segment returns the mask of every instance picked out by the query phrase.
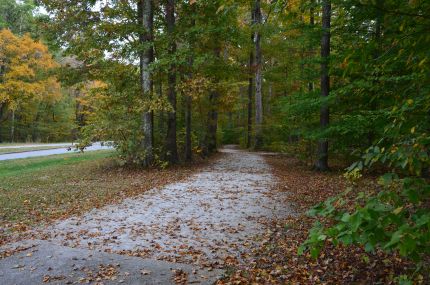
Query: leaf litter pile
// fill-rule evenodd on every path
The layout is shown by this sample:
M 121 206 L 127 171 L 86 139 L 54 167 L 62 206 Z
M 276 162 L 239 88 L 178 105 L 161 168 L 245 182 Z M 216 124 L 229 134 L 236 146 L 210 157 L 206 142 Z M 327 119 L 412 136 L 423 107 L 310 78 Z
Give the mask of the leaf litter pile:
M 268 221 L 266 233 L 258 237 L 258 245 L 252 249 L 252 254 L 248 257 L 247 262 L 231 267 L 228 276 L 217 283 L 218 285 L 231 284 L 385 284 L 396 284 L 395 277 L 410 271 L 411 264 L 395 254 L 386 254 L 380 251 L 373 253 L 367 253 L 360 246 L 343 246 L 335 247 L 327 243 L 318 259 L 313 259 L 308 253 L 301 256 L 296 255 L 298 248 L 305 239 L 315 220 L 304 213 L 314 205 L 342 192 L 346 185 L 341 171 L 328 173 L 318 173 L 310 170 L 296 159 L 282 156 L 266 156 L 266 161 L 272 166 L 274 174 L 279 179 L 275 190 L 289 193 L 289 203 L 293 205 L 298 214 L 284 219 Z M 369 178 L 366 185 L 373 185 Z M 425 284 L 424 280 L 418 280 L 420 284 Z

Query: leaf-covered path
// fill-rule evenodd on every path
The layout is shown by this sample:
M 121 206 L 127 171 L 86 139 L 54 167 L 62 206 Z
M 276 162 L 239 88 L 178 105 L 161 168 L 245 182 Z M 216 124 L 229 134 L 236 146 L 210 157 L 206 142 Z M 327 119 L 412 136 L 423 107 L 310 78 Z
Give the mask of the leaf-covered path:
M 261 154 L 247 152 L 231 148 L 225 148 L 220 158 L 213 164 L 183 181 L 168 185 L 160 189 L 154 189 L 137 197 L 125 199 L 122 203 L 111 205 L 89 212 L 83 216 L 70 218 L 38 230 L 35 236 L 56 245 L 85 250 L 90 250 L 162 260 L 170 262 L 191 264 L 197 268 L 203 267 L 210 270 L 239 262 L 252 246 L 253 238 L 265 231 L 265 223 L 273 218 L 282 218 L 292 213 L 286 201 L 286 194 L 272 190 L 276 180 Z

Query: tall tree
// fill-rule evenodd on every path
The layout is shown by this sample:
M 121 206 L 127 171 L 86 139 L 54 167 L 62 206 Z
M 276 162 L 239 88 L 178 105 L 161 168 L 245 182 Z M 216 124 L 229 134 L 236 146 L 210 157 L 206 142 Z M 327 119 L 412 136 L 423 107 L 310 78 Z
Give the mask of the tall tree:
M 326 99 L 329 95 L 330 89 L 329 64 L 330 48 L 330 37 L 331 15 L 331 0 L 322 0 L 322 26 L 323 32 L 321 40 L 321 91 L 322 103 L 320 111 L 320 127 L 323 129 L 327 128 L 329 124 L 329 110 Z M 328 139 L 322 138 L 318 143 L 317 162 L 316 160 L 315 168 L 320 171 L 327 171 L 329 167 L 328 166 Z
M 253 76 L 254 55 L 253 51 L 251 49 L 249 57 L 249 70 L 248 87 L 247 96 L 248 94 L 247 100 L 248 98 L 247 105 L 247 148 L 251 148 L 252 144 L 252 133 L 253 117 L 252 119 L 253 113 L 253 91 L 254 87 L 253 80 L 254 74 Z
M 254 53 L 252 48 L 250 51 L 248 65 L 249 63 L 249 69 L 248 88 L 247 117 L 247 148 L 251 148 L 252 144 L 252 130 L 253 120 L 252 116 L 253 110 L 253 104 L 254 74 Z M 251 7 L 251 24 L 255 23 L 254 22 L 254 11 Z M 251 41 L 255 40 L 254 39 L 254 35 L 252 32 L 251 37 Z
M 313 28 L 315 24 L 315 9 L 314 4 L 315 6 L 315 0 L 311 0 L 310 5 L 311 5 L 310 10 L 310 14 L 309 25 Z M 314 87 L 314 83 L 313 81 L 309 81 L 308 84 L 308 91 L 311 92 L 313 91 Z M 312 53 L 312 47 L 309 51 L 309 53 Z
M 253 23 L 255 31 L 254 32 L 255 59 L 255 124 L 255 148 L 261 148 L 263 141 L 262 135 L 263 113 L 262 87 L 262 62 L 261 39 L 261 34 L 260 30 L 262 22 L 261 4 L 261 0 L 255 0 L 254 4 Z
M 207 121 L 207 130 L 206 134 L 205 141 L 206 154 L 210 154 L 217 151 L 217 141 L 218 119 L 218 103 L 220 95 L 219 91 L 216 85 L 209 93 L 209 109 Z M 214 57 L 216 61 L 220 61 L 221 49 L 220 47 L 215 47 L 214 53 Z M 219 82 L 216 80 L 215 84 Z
M 189 162 L 192 161 L 192 98 L 190 94 L 185 94 L 185 109 L 186 107 L 185 116 L 185 126 L 186 130 L 185 139 L 185 160 Z M 193 76 L 192 71 L 194 59 L 193 61 L 194 37 L 191 37 L 188 42 L 191 51 L 188 60 L 189 70 L 188 79 L 191 80 Z M 190 3 L 190 12 L 195 14 L 197 4 L 194 2 Z M 194 28 L 196 23 L 194 15 L 190 15 L 191 19 L 190 28 Z
M 141 88 L 143 99 L 150 99 L 152 94 L 152 82 L 150 69 L 150 65 L 153 61 L 154 57 L 152 44 L 153 38 L 153 5 L 152 0 L 140 0 L 138 3 L 138 12 L 139 20 L 142 30 L 139 36 L 139 41 L 143 48 L 139 55 L 140 59 Z M 143 135 L 142 146 L 145 152 L 143 161 L 142 162 L 144 166 L 150 166 L 153 162 L 153 117 L 150 110 L 146 109 L 142 115 L 142 131 Z
M 169 45 L 168 52 L 170 56 L 171 62 L 169 67 L 168 76 L 168 100 L 173 110 L 168 113 L 168 121 L 166 143 L 167 156 L 167 160 L 171 163 L 177 163 L 178 159 L 177 142 L 177 130 L 176 113 L 177 109 L 176 88 L 176 65 L 174 62 L 174 57 L 176 50 L 176 43 L 174 34 L 175 30 L 175 0 L 167 0 L 166 7 L 166 20 L 168 37 Z

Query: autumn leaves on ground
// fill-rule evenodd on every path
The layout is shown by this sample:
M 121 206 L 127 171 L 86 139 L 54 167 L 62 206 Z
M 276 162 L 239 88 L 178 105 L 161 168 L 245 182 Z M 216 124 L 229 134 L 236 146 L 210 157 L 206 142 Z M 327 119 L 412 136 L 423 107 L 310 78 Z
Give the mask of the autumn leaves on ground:
M 238 266 L 233 274 L 218 284 L 339 284 L 395 284 L 393 277 L 409 271 L 413 266 L 395 254 L 389 255 L 378 251 L 372 254 L 366 253 L 362 247 L 356 246 L 343 246 L 335 247 L 327 243 L 326 247 L 318 259 L 313 259 L 309 253 L 301 256 L 297 255 L 299 246 L 305 241 L 315 219 L 309 217 L 306 213 L 310 208 L 332 196 L 340 194 L 345 190 L 348 185 L 342 174 L 341 168 L 335 169 L 330 173 L 316 173 L 297 159 L 286 156 L 267 156 L 266 161 L 271 165 L 278 182 L 277 187 L 272 191 L 280 191 L 288 193 L 288 203 L 293 204 L 297 215 L 291 216 L 281 220 L 272 220 L 268 226 L 269 230 L 259 237 L 259 246 L 252 250 L 252 257 L 245 266 Z M 375 185 L 374 179 L 368 178 L 366 181 L 356 186 L 355 191 L 370 188 Z M 349 198 L 353 201 L 353 194 Z
M 149 171 L 128 169 L 115 164 L 110 152 L 88 153 L 80 156 L 70 155 L 2 164 L 2 203 L 7 206 L 2 209 L 2 244 L 25 239 L 39 239 L 74 248 L 84 248 L 112 253 L 190 264 L 199 268 L 224 270 L 224 277 L 219 276 L 218 284 L 258 284 L 307 283 L 339 284 L 383 282 L 390 283 L 393 277 L 409 269 L 408 263 L 394 255 L 368 254 L 358 247 L 327 248 L 319 259 L 297 255 L 298 246 L 305 240 L 313 221 L 304 215 L 304 211 L 316 203 L 341 192 L 347 186 L 340 173 L 335 171 L 329 174 L 317 174 L 294 158 L 227 149 L 207 161 L 201 161 L 190 167 L 179 167 Z M 121 269 L 114 268 L 108 272 L 103 273 L 97 278 L 87 277 L 80 281 L 120 280 Z M 42 281 L 48 283 L 64 276 L 47 274 Z M 176 276 L 179 284 L 186 284 L 188 279 L 187 274 Z M 2 252 L 1 258 L 13 256 L 17 252 L 10 250 Z M 19 177 L 13 174 L 17 167 L 23 172 Z
M 125 167 L 120 167 L 115 160 L 111 151 L 101 151 L 94 153 L 57 155 L 53 157 L 44 157 L 0 162 L 0 177 L 1 181 L 0 204 L 1 229 L 0 244 L 10 241 L 9 233 L 18 232 L 23 232 L 35 225 L 70 216 L 84 213 L 96 207 L 100 207 L 106 204 L 120 201 L 127 197 L 131 197 L 142 193 L 149 189 L 162 186 L 185 178 L 207 162 L 200 161 L 186 167 L 179 166 L 164 170 L 160 169 L 143 171 Z

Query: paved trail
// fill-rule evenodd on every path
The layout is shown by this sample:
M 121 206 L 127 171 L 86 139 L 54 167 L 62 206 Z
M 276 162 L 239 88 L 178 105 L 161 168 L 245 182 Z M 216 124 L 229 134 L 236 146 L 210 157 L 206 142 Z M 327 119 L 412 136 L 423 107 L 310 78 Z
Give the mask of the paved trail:
M 285 200 L 286 194 L 271 190 L 276 180 L 261 155 L 232 149 L 223 149 L 224 154 L 217 162 L 184 181 L 168 185 L 161 189 L 154 189 L 138 197 L 126 199 L 121 203 L 94 210 L 80 217 L 72 217 L 42 229 L 38 229 L 36 235 L 45 242 L 70 249 L 92 252 L 101 252 L 135 256 L 189 265 L 183 270 L 193 270 L 197 268 L 204 268 L 205 278 L 197 281 L 203 283 L 216 277 L 213 273 L 220 273 L 212 268 L 222 267 L 225 263 L 240 261 L 242 256 L 249 250 L 252 238 L 264 231 L 264 222 L 276 217 L 283 217 L 292 213 Z M 0 260 L 0 275 L 3 266 Z

